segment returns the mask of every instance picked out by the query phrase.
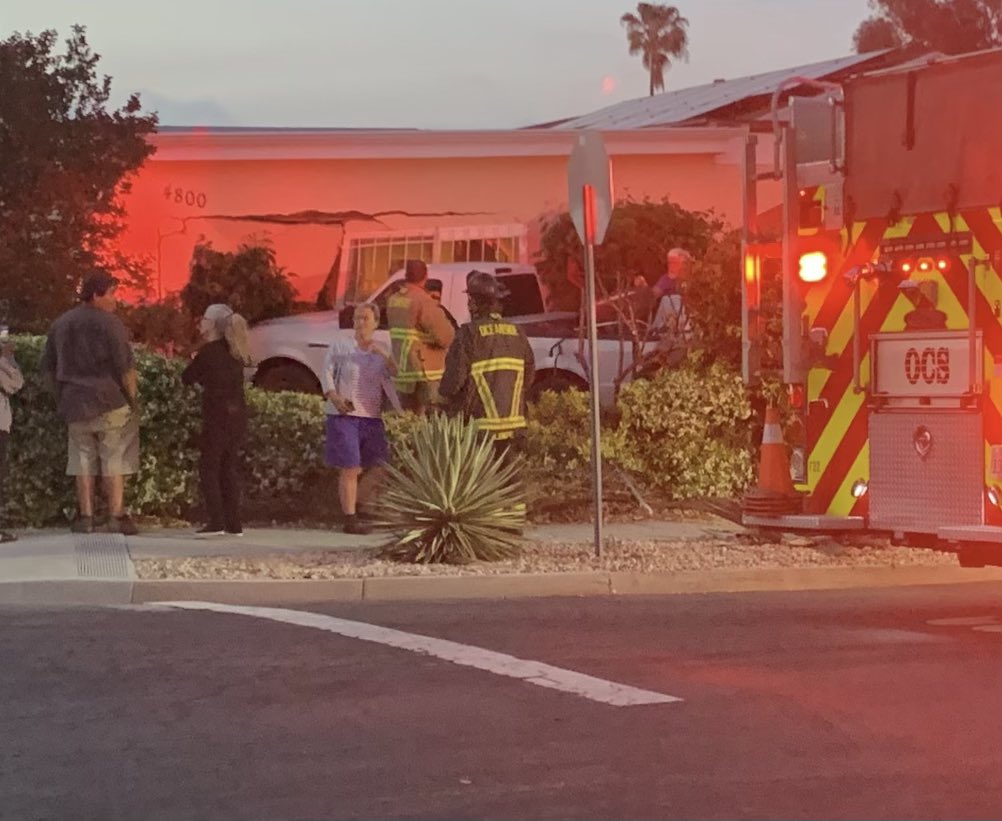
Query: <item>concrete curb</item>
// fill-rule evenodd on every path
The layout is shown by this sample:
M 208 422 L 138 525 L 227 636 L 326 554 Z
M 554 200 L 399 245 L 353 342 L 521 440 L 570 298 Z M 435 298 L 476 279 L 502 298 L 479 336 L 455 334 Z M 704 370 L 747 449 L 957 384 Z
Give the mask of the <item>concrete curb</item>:
M 476 576 L 414 576 L 321 580 L 84 580 L 0 582 L 0 604 L 37 605 L 154 603 L 159 601 L 196 600 L 231 604 L 260 605 L 379 601 L 404 601 L 575 596 L 650 595 L 839 589 L 1002 581 L 1002 568 L 971 569 L 949 566 L 919 567 L 779 568 L 725 569 L 658 574 L 623 572 L 596 572 Z
M 69 580 L 24 580 L 0 582 L 0 605 L 60 605 L 64 604 L 89 605 L 129 604 L 132 600 L 133 590 L 133 582 L 128 580 L 67 579 Z

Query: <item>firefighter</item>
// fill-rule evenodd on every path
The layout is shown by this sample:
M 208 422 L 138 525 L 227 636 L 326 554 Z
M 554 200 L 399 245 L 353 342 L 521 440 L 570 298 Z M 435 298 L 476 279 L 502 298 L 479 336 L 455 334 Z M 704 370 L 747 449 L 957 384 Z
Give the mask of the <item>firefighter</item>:
M 438 279 L 428 279 L 424 288 L 434 301 L 441 306 L 442 310 L 454 331 L 459 329 L 458 323 L 452 314 L 442 303 L 443 282 Z
M 398 290 L 388 298 L 386 307 L 393 359 L 397 370 L 395 383 L 403 408 L 421 414 L 438 404 L 438 390 L 443 371 L 446 352 L 453 339 L 455 333 L 442 308 L 427 292 L 424 287 L 428 274 L 426 264 L 420 260 L 407 260 L 405 267 L 405 280 Z
M 501 317 L 502 285 L 490 274 L 473 270 L 468 277 L 466 290 L 471 321 L 461 326 L 448 352 L 440 391 L 447 410 L 452 413 L 460 413 L 473 420 L 479 430 L 492 437 L 496 453 L 503 459 L 511 459 L 523 450 L 526 424 L 526 393 L 534 377 L 534 359 L 531 347 L 522 329 Z

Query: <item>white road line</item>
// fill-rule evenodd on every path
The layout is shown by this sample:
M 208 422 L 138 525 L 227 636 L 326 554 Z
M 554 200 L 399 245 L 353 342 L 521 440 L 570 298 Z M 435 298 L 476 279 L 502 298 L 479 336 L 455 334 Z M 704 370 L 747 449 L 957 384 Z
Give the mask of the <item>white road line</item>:
M 926 623 L 933 626 L 970 626 L 996 624 L 998 620 L 994 615 L 979 616 L 950 618 L 930 620 Z
M 204 602 L 160 602 L 160 606 L 191 610 L 203 610 L 248 616 L 317 629 L 348 637 L 390 646 L 443 659 L 458 664 L 517 679 L 543 687 L 567 692 L 595 701 L 621 707 L 678 702 L 680 698 L 609 681 L 553 666 L 451 641 L 438 639 L 379 626 L 305 611 L 260 607 L 239 606 Z
M 987 632 L 997 632 L 1002 633 L 1002 624 L 993 624 L 989 625 L 974 626 L 972 629 L 976 631 Z

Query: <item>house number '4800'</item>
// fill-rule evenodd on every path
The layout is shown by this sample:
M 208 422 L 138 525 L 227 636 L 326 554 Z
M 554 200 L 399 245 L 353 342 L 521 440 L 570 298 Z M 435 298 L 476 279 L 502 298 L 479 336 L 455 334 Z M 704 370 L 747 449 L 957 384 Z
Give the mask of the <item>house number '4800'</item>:
M 204 208 L 207 203 L 207 195 L 203 192 L 198 192 L 188 189 L 169 185 L 165 186 L 163 194 L 165 199 L 177 205 L 186 205 L 190 207 Z

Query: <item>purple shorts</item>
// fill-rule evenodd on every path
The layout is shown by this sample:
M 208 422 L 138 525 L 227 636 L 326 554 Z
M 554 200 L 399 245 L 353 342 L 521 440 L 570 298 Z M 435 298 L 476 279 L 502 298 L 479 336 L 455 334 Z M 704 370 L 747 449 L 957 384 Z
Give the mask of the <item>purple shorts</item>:
M 382 419 L 328 414 L 326 418 L 326 436 L 325 461 L 328 467 L 347 468 L 359 467 L 369 468 L 385 463 L 389 458 L 389 448 Z

